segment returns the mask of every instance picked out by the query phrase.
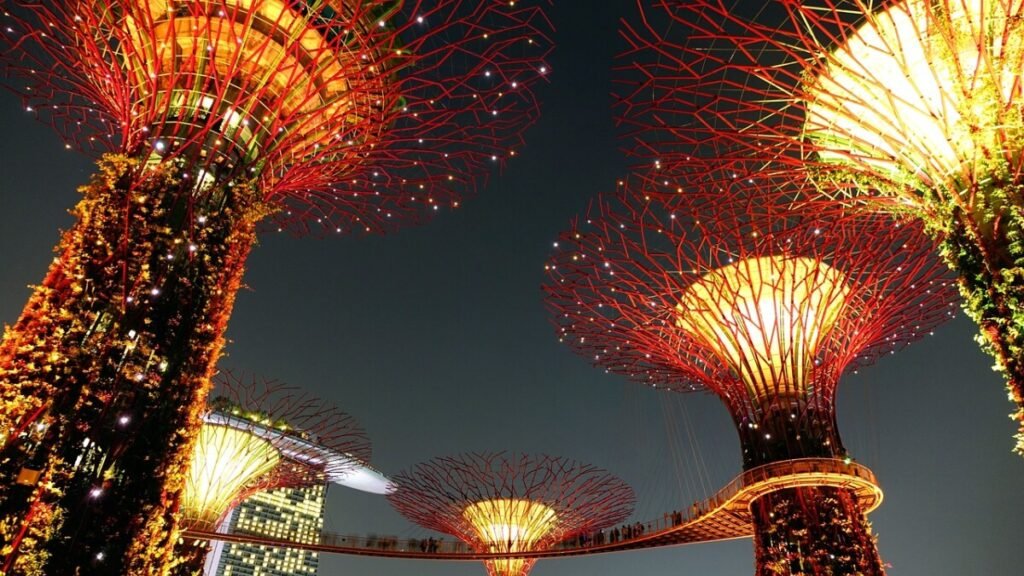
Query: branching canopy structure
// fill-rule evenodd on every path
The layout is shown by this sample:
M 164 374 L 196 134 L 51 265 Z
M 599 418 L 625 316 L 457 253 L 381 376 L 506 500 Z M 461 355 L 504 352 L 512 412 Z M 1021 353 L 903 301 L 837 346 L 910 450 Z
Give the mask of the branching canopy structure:
M 786 0 L 765 4 L 757 15 L 720 0 L 662 0 L 641 25 L 627 26 L 624 33 L 631 46 L 623 64 L 624 111 L 637 132 L 632 151 L 649 161 L 671 163 L 702 155 L 800 166 L 810 172 L 826 195 L 856 199 L 883 210 L 910 212 L 924 219 L 927 231 L 941 240 L 941 256 L 960 276 L 966 310 L 980 325 L 985 346 L 1009 378 L 1010 395 L 1020 408 L 1015 416 L 1024 427 L 1024 318 L 1017 312 L 1024 304 L 1024 245 L 1019 241 L 1024 229 L 1021 75 L 1024 65 L 1024 5 L 1010 0 L 817 0 L 810 2 Z M 1017 448 L 1024 451 L 1024 435 Z
M 791 198 L 799 194 L 798 184 L 784 181 L 747 179 L 706 193 L 692 190 L 665 203 L 644 194 L 643 188 L 600 197 L 587 217 L 559 238 L 557 252 L 546 267 L 550 277 L 545 290 L 563 341 L 607 369 L 645 384 L 678 391 L 712 390 L 726 402 L 737 421 L 755 421 L 775 408 L 790 410 L 792 398 L 800 398 L 800 407 L 831 411 L 839 375 L 907 345 L 953 314 L 952 281 L 929 252 L 931 246 L 915 225 L 872 214 L 814 216 L 790 211 Z
M 546 74 L 550 26 L 540 8 L 505 2 L 366 0 L 149 0 L 135 2 L 76 0 L 69 2 L 15 2 L 3 15 L 6 71 L 14 88 L 24 96 L 26 109 L 49 118 L 69 144 L 98 152 L 113 151 L 157 159 L 186 158 L 198 189 L 229 178 L 256 179 L 259 196 L 276 209 L 274 221 L 295 230 L 382 232 L 418 214 L 458 205 L 459 191 L 497 162 L 507 160 L 521 144 L 520 133 L 535 120 L 538 106 L 529 87 Z
M 258 225 L 300 233 L 381 233 L 458 203 L 494 167 L 515 154 L 538 109 L 531 87 L 546 76 L 550 26 L 541 9 L 526 2 L 459 0 L 141 0 L 13 1 L 0 10 L 0 66 L 12 88 L 23 95 L 26 109 L 51 121 L 71 146 L 105 154 L 75 211 L 78 221 L 63 237 L 50 271 L 0 345 L 0 450 L 0 539 L 8 543 L 0 569 L 9 573 L 158 573 L 178 530 L 173 512 L 183 490 L 190 448 L 199 434 L 209 383 Z M 118 413 L 135 412 L 131 435 L 116 434 Z M 105 478 L 104 498 L 89 499 L 95 478 Z M 79 521 L 60 523 L 66 513 Z
M 613 525 L 629 517 L 635 501 L 633 490 L 622 481 L 597 468 L 562 458 L 506 453 L 502 452 L 439 458 L 423 463 L 393 478 L 397 488 L 387 496 L 395 508 L 412 521 L 426 528 L 454 535 L 478 551 L 512 553 L 522 551 L 541 550 L 582 533 Z M 523 558 L 505 558 L 484 561 L 490 576 L 525 576 L 537 560 Z
M 809 192 L 798 176 L 737 179 L 723 186 L 729 175 L 710 171 L 706 182 L 683 184 L 686 193 L 670 198 L 666 181 L 649 195 L 643 186 L 600 198 L 588 216 L 559 238 L 557 252 L 548 264 L 547 300 L 563 341 L 598 365 L 646 385 L 678 391 L 711 390 L 727 405 L 739 432 L 746 468 L 799 457 L 847 457 L 835 426 L 835 393 L 841 374 L 905 346 L 954 314 L 952 282 L 930 253 L 931 245 L 915 225 L 900 223 L 880 214 L 802 216 L 790 208 Z M 774 574 L 772 566 L 788 566 L 812 573 L 828 570 L 882 573 L 874 543 L 864 523 L 863 513 L 847 491 L 828 488 L 783 489 L 754 502 L 759 574 Z M 672 200 L 654 200 L 654 191 Z

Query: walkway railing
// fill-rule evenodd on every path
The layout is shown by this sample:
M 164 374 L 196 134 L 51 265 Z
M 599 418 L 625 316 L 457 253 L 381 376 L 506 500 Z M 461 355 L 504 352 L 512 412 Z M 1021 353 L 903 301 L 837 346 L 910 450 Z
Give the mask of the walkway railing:
M 658 519 L 619 526 L 617 540 L 608 529 L 564 541 L 548 549 L 514 554 L 479 552 L 460 541 L 441 538 L 401 539 L 395 536 L 322 534 L 317 542 L 301 542 L 249 533 L 226 534 L 195 530 L 186 532 L 185 537 L 310 550 L 327 553 L 446 560 L 480 560 L 506 557 L 533 558 L 578 555 L 748 537 L 754 535 L 749 504 L 763 495 L 786 488 L 824 486 L 851 489 L 867 513 L 881 505 L 882 494 L 874 475 L 867 467 L 848 460 L 809 458 L 770 463 L 741 473 L 708 500 L 694 503 L 687 509 L 668 512 Z

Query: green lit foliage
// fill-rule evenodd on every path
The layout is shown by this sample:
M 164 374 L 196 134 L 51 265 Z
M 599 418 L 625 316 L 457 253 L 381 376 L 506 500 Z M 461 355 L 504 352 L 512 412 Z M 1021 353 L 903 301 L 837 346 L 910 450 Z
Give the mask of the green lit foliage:
M 996 360 L 994 368 L 1006 375 L 1008 396 L 1018 407 L 1011 417 L 1018 422 L 1015 450 L 1024 456 L 1024 243 L 1021 236 L 1024 231 L 1024 208 L 1004 201 L 1008 193 L 1021 198 L 1020 184 L 1003 188 L 993 195 L 994 202 L 990 209 L 974 213 L 975 218 L 965 218 L 956 208 L 945 222 L 937 222 L 934 228 L 943 227 L 938 232 L 942 257 L 959 275 L 959 287 L 964 300 L 963 308 L 981 329 L 975 340 Z

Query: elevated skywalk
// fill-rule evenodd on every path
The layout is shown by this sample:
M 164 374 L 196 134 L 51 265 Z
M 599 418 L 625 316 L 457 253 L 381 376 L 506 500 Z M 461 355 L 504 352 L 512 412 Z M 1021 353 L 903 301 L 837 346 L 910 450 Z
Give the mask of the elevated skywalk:
M 324 533 L 316 542 L 299 542 L 241 533 L 226 534 L 201 531 L 187 531 L 184 536 L 195 539 L 216 540 L 309 550 L 325 553 L 432 560 L 465 561 L 508 557 L 525 558 L 563 557 L 753 537 L 753 529 L 750 505 L 755 499 L 778 490 L 801 487 L 832 487 L 852 490 L 867 513 L 881 505 L 883 494 L 872 471 L 861 464 L 841 459 L 808 458 L 783 461 L 761 466 L 741 473 L 709 499 L 692 506 L 676 515 L 667 512 L 662 518 L 635 524 L 632 536 L 611 542 L 606 529 L 603 539 L 592 535 L 563 542 L 549 549 L 511 554 L 478 552 L 471 549 L 463 542 L 446 539 L 400 539 L 384 536 L 370 537 Z

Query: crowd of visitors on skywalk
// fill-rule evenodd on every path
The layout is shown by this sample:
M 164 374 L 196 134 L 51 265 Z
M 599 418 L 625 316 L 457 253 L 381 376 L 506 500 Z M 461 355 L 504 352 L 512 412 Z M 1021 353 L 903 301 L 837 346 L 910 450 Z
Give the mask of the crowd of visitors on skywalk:
M 702 513 L 703 507 L 694 502 L 689 515 L 677 510 L 665 513 L 662 521 L 637 522 L 580 534 L 575 537 L 560 542 L 553 547 L 564 550 L 613 544 L 639 538 L 672 527 L 682 525 L 686 520 Z M 394 536 L 382 536 L 372 535 L 364 537 L 352 535 L 335 538 L 336 542 L 327 542 L 330 535 L 325 534 L 324 543 L 363 548 L 377 549 L 383 551 L 417 551 L 428 554 L 449 553 L 467 553 L 472 551 L 468 545 L 461 541 L 446 541 L 442 538 L 433 538 L 401 540 Z
M 638 522 L 578 535 L 577 537 L 559 543 L 556 548 L 567 549 L 612 544 L 641 537 L 647 534 L 665 529 L 671 526 L 678 526 L 684 523 L 684 514 L 677 510 L 664 513 L 663 522 L 652 521 L 644 523 Z M 694 513 L 698 509 L 695 502 Z

